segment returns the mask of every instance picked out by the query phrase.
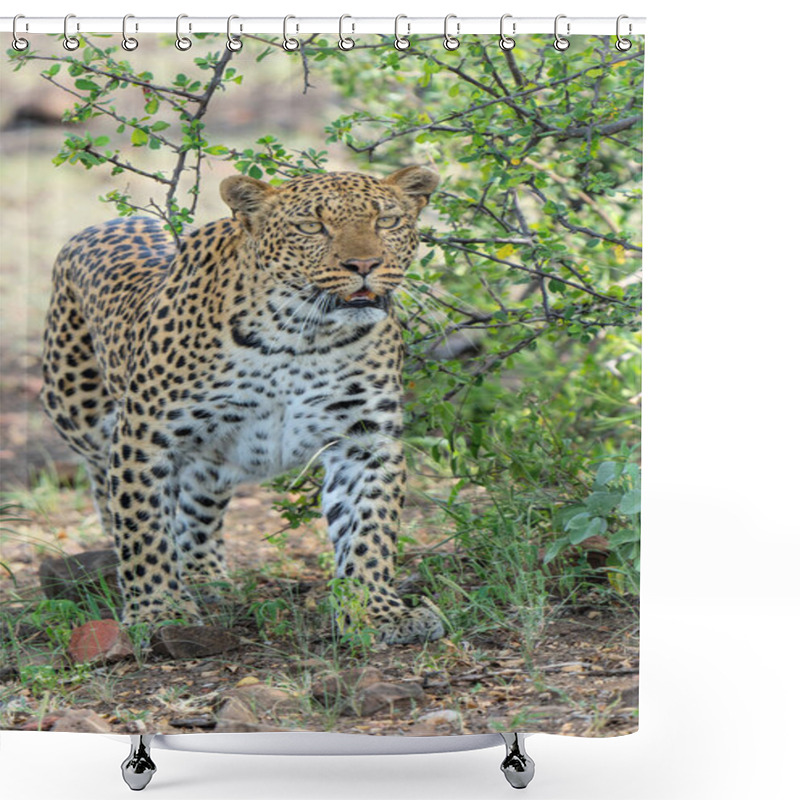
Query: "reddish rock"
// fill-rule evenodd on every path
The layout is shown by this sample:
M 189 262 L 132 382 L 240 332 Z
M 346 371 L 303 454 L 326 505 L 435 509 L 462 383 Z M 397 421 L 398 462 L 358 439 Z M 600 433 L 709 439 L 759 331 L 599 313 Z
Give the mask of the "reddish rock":
M 388 707 L 390 713 L 394 713 L 395 707 L 399 705 L 409 706 L 413 701 L 420 702 L 425 698 L 425 694 L 420 685 L 414 682 L 394 683 L 375 683 L 359 691 L 353 703 L 353 710 L 360 716 L 370 716 Z
M 109 663 L 134 656 L 133 645 L 127 633 L 113 620 L 93 620 L 73 630 L 68 650 L 69 655 L 75 663 Z
M 67 713 L 66 711 L 55 711 L 46 715 L 40 719 L 36 718 L 30 720 L 21 726 L 20 730 L 27 731 L 49 731 L 57 721 Z
M 410 728 L 409 733 L 412 736 L 453 735 L 463 734 L 463 717 L 455 710 L 442 709 L 433 711 L 419 717 Z
M 220 700 L 224 704 L 219 713 L 217 718 L 238 719 L 248 722 L 256 722 L 260 719 L 299 712 L 301 708 L 301 702 L 299 697 L 281 689 L 259 683 L 246 685 L 226 691 L 221 695 Z
M 112 730 L 110 724 L 96 713 L 88 709 L 70 709 L 65 714 L 55 721 L 50 730 L 60 732 L 91 733 L 108 733 Z
M 313 697 L 323 703 L 329 703 L 343 697 L 346 698 L 350 697 L 358 690 L 364 689 L 381 681 L 381 672 L 374 667 L 369 666 L 364 668 L 352 668 L 330 675 L 315 682 L 310 689 Z

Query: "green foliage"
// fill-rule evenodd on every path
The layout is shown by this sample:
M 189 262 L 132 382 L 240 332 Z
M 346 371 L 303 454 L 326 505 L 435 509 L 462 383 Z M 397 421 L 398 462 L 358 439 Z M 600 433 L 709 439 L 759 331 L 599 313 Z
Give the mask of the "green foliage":
M 328 583 L 331 611 L 334 623 L 333 627 L 337 640 L 351 656 L 365 658 L 371 653 L 373 644 L 377 639 L 378 631 L 370 626 L 367 614 L 369 591 L 365 585 L 341 578 L 333 578 Z
M 641 486 L 639 465 L 632 461 L 603 461 L 597 467 L 591 491 L 581 503 L 570 504 L 560 509 L 555 516 L 556 526 L 565 533 L 553 541 L 545 554 L 544 563 L 549 564 L 592 537 L 603 536 L 609 549 L 605 567 L 610 584 L 621 594 L 627 592 L 638 593 L 640 565 L 640 532 Z

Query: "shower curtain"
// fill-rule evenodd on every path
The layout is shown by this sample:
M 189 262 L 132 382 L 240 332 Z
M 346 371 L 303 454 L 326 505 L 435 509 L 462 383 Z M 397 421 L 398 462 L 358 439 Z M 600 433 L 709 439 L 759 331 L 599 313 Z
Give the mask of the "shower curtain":
M 598 737 L 631 733 L 637 728 L 640 483 L 641 206 L 643 38 L 617 48 L 615 36 L 503 36 L 369 36 L 236 36 L 131 37 L 30 37 L 27 49 L 10 48 L 2 69 L 0 401 L 0 729 L 126 733 L 305 731 L 422 736 L 522 731 Z

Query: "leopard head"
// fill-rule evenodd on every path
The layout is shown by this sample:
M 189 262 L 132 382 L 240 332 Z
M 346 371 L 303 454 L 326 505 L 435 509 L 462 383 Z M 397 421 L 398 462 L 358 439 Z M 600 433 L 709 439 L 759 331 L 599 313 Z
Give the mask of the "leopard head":
M 333 173 L 309 174 L 289 180 L 276 187 L 245 176 L 228 177 L 221 184 L 221 195 L 245 230 L 256 253 L 256 264 L 270 272 L 272 279 L 291 287 L 329 319 L 344 324 L 374 323 L 387 316 L 392 294 L 399 286 L 416 252 L 418 243 L 417 218 L 439 182 L 438 174 L 427 168 L 413 165 L 381 179 L 359 173 Z

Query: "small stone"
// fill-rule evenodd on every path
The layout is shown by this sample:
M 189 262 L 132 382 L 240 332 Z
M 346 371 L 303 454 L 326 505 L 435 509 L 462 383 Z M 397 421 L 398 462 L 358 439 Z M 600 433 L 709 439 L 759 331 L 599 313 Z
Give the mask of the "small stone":
M 30 720 L 19 729 L 25 731 L 48 731 L 52 729 L 53 725 L 67 713 L 66 711 L 55 711 L 46 715 L 40 719 L 36 718 Z
M 463 733 L 463 718 L 457 711 L 443 709 L 427 713 L 419 717 L 410 728 L 409 735 L 416 736 L 447 735 L 457 735 Z
M 120 600 L 117 577 L 118 558 L 114 550 L 107 550 L 90 551 L 63 558 L 48 558 L 41 565 L 39 571 L 39 581 L 45 595 L 50 599 L 67 599 L 79 604 L 84 603 L 87 595 L 108 597 L 112 605 L 120 605 Z
M 237 649 L 241 645 L 238 637 L 225 628 L 210 626 L 192 626 L 166 625 L 156 630 L 151 637 L 151 644 L 153 655 L 176 659 L 189 659 L 206 657 Z
M 195 728 L 208 729 L 216 727 L 216 722 L 211 716 L 197 716 L 199 717 L 182 718 L 169 720 L 170 726 L 177 728 Z
M 342 697 L 351 697 L 356 690 L 360 690 L 380 682 L 382 677 L 380 671 L 374 667 L 369 666 L 364 668 L 352 668 L 326 677 L 315 682 L 311 688 L 312 696 L 320 702 L 330 702 Z
M 388 707 L 390 713 L 394 713 L 396 705 L 409 705 L 412 701 L 421 701 L 426 695 L 418 683 L 409 682 L 396 684 L 379 682 L 371 685 L 359 691 L 353 703 L 353 710 L 360 716 L 370 716 Z
M 109 723 L 93 711 L 88 709 L 70 709 L 61 717 L 56 721 L 50 729 L 50 731 L 84 733 L 107 733 L 111 731 L 111 727 Z
M 229 698 L 224 703 L 216 714 L 218 723 L 224 721 L 256 725 L 259 721 L 257 716 L 251 708 L 244 702 L 237 698 Z
M 229 713 L 239 714 L 238 704 L 242 706 L 250 715 L 245 721 L 258 721 L 259 719 L 270 718 L 298 712 L 301 708 L 300 698 L 281 689 L 260 683 L 256 683 L 228 690 L 221 695 L 220 699 L 224 704 L 217 717 L 230 718 Z M 226 708 L 229 704 L 233 704 L 226 712 Z
M 92 664 L 97 663 L 110 663 L 134 656 L 133 645 L 127 633 L 113 620 L 93 620 L 73 630 L 67 651 L 72 660 L 76 663 Z

